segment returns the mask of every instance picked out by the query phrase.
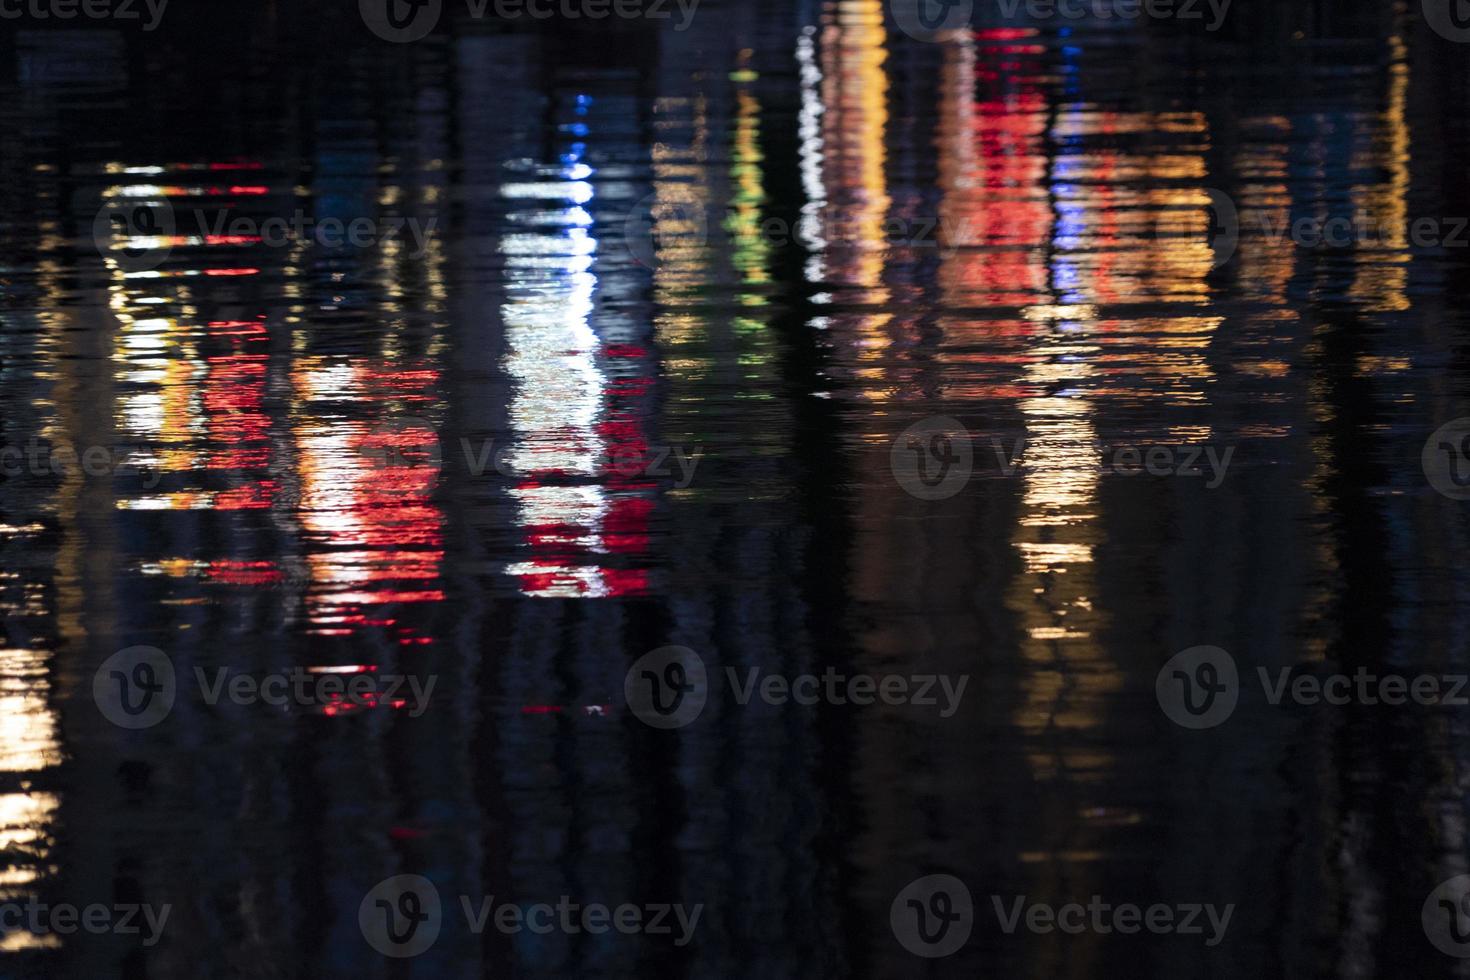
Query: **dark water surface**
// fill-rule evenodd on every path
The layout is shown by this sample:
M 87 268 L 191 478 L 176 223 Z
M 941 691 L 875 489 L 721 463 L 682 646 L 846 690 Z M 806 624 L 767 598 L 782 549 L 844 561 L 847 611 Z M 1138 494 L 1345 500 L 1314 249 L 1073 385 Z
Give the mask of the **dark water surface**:
M 1256 673 L 1449 675 L 1468 669 L 1470 505 L 1434 491 L 1420 462 L 1426 438 L 1469 410 L 1470 230 L 1436 247 L 1406 240 L 1405 222 L 1470 214 L 1470 47 L 1437 35 L 1416 4 L 1241 4 L 1218 33 L 1156 23 L 1048 22 L 911 38 L 879 1 L 702 3 L 689 25 L 447 22 L 412 45 L 378 41 L 350 3 L 191 11 L 179 0 L 160 29 L 0 21 L 0 444 L 101 447 L 119 467 L 12 467 L 0 482 L 0 898 L 171 907 L 160 939 L 4 928 L 0 974 L 87 977 L 1439 977 L 1464 969 L 1428 941 L 1420 911 L 1436 884 L 1470 869 L 1470 710 L 1454 705 L 1272 704 Z M 469 929 L 458 899 L 702 905 L 693 937 Z M 992 904 L 1088 902 L 1234 905 L 1225 936 L 1001 930 Z M 725 672 L 968 678 L 956 711 L 915 704 L 740 704 Z M 1241 672 L 1239 705 L 1223 725 L 1190 731 L 1161 711 L 1155 678 L 1172 655 L 1205 644 L 1229 650 Z M 919 959 L 897 938 L 889 907 L 909 882 L 932 873 L 958 877 L 974 895 L 974 934 L 949 958 Z M 438 941 L 416 958 L 386 959 L 363 938 L 358 909 L 385 877 L 429 878 L 445 904 Z M 623 680 L 637 658 L 672 643 L 699 655 L 712 687 L 697 720 L 661 731 L 630 712 Z M 119 727 L 93 696 L 105 660 L 135 645 L 163 650 L 178 675 L 172 712 L 150 727 Z M 222 667 L 227 677 L 411 675 L 430 696 L 268 705 L 199 690 Z M 942 500 L 902 473 L 941 444 L 899 435 L 931 418 L 971 433 L 973 475 Z M 264 219 L 399 227 L 371 242 L 257 241 Z M 1269 230 L 1365 212 L 1387 230 L 1343 245 L 1299 246 Z M 166 203 L 174 228 L 95 243 L 94 218 Z M 1114 466 L 1114 446 L 1200 451 L 1198 476 Z M 1220 195 L 1237 210 L 1238 235 L 1220 234 Z

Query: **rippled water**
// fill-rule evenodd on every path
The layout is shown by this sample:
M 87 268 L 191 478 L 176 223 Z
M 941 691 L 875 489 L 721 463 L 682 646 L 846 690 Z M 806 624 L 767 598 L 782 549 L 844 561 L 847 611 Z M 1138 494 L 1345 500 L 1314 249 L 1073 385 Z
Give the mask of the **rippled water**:
M 350 10 L 181 11 L 155 35 L 100 26 L 0 25 L 0 444 L 101 450 L 96 468 L 13 466 L 0 481 L 0 835 L 3 899 L 171 905 L 162 940 L 4 929 L 0 972 L 60 976 L 1451 976 L 1461 965 L 1426 941 L 1420 909 L 1435 884 L 1469 868 L 1462 707 L 1275 705 L 1248 683 L 1226 725 L 1190 732 L 1161 712 L 1154 679 L 1170 656 L 1201 644 L 1225 648 L 1241 669 L 1418 674 L 1465 670 L 1467 505 L 1433 491 L 1419 460 L 1427 437 L 1466 411 L 1467 248 L 1410 242 L 1405 222 L 1467 214 L 1469 50 L 1432 32 L 1417 4 L 1241 6 L 1221 33 L 1095 20 L 960 29 L 929 43 L 906 35 L 879 1 L 704 3 L 688 27 L 452 24 L 416 45 L 379 43 Z M 395 964 L 363 941 L 358 906 L 378 881 L 426 875 L 444 897 L 702 904 L 695 938 L 443 931 L 430 951 Z M 694 650 L 711 672 L 967 677 L 953 714 L 911 704 L 744 705 L 716 690 L 695 723 L 661 732 L 629 713 L 624 674 L 641 655 L 670 644 Z M 990 896 L 1235 905 L 1227 936 L 1003 933 Z M 918 960 L 894 938 L 889 905 L 909 881 L 936 872 L 960 877 L 976 896 L 975 934 L 949 959 Z M 195 676 L 411 676 L 432 693 L 274 706 L 205 699 Z M 180 680 L 171 713 L 151 727 L 118 727 L 93 692 L 107 658 L 139 645 L 164 652 Z M 1366 212 L 1383 232 L 1340 246 L 1299 247 L 1272 230 Z M 969 431 L 973 474 L 941 500 L 912 470 Z M 1159 475 L 1115 465 L 1118 446 L 1174 452 Z M 333 221 L 373 226 L 356 244 L 332 236 Z M 1220 201 L 1236 209 L 1236 234 L 1220 234 Z M 1194 446 L 1201 475 L 1176 472 Z

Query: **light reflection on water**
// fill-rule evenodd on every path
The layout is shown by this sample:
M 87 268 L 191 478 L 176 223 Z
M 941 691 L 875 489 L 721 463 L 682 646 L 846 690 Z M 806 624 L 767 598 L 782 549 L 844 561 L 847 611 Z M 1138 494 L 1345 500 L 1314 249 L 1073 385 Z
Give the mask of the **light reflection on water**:
M 1416 86 L 1465 81 L 1403 4 L 1342 47 L 1259 54 L 1139 28 L 976 27 L 924 45 L 897 31 L 879 0 L 841 0 L 787 12 L 709 7 L 689 29 L 590 45 L 533 33 L 459 35 L 410 52 L 338 50 L 251 81 L 292 113 L 226 101 L 227 125 L 160 143 L 93 118 L 78 92 L 31 83 L 4 114 L 38 138 L 0 144 L 0 328 L 6 439 L 121 447 L 134 468 L 110 477 L 26 473 L 0 483 L 6 634 L 0 652 L 0 891 L 140 895 L 177 904 L 176 931 L 157 951 L 11 932 L 4 950 L 46 945 L 70 969 L 172 975 L 218 955 L 376 975 L 381 965 L 356 939 L 356 898 L 389 873 L 432 873 L 444 891 L 705 901 L 701 940 L 689 950 L 555 940 L 532 946 L 446 934 L 425 968 L 544 975 L 904 975 L 914 964 L 887 939 L 887 901 L 910 878 L 946 869 L 985 893 L 1238 902 L 1236 943 L 1221 950 L 1082 936 L 1067 950 L 985 933 L 953 963 L 971 972 L 1082 977 L 1113 970 L 1436 975 L 1445 966 L 1387 952 L 1418 937 L 1416 896 L 1466 861 L 1455 715 L 1301 717 L 1244 703 L 1235 743 L 1181 742 L 1156 713 L 1153 673 L 1178 648 L 1215 642 L 1258 664 L 1454 664 L 1462 632 L 1461 515 L 1426 496 L 1416 469 L 1422 435 L 1459 412 L 1460 254 L 1418 250 L 1399 234 L 1340 250 L 1300 249 L 1261 233 L 1298 219 L 1370 211 L 1386 229 L 1458 207 L 1438 168 L 1466 148 L 1466 130 Z M 665 642 L 696 648 L 713 669 L 970 674 L 971 700 L 950 720 L 895 706 L 803 713 L 717 704 L 677 741 L 655 740 L 620 710 L 626 664 Z M 140 642 L 166 649 L 180 669 L 418 672 L 439 678 L 429 712 L 247 709 L 186 702 L 157 730 L 120 738 L 90 704 L 92 671 L 113 651 Z M 913 421 L 942 413 L 974 432 L 980 471 L 957 497 L 929 504 L 904 494 L 887 467 L 890 440 Z M 439 234 L 354 248 L 202 231 L 195 214 L 261 219 L 300 210 L 315 218 L 435 218 Z M 1098 445 L 1233 445 L 1236 463 L 1221 488 L 1107 471 Z M 169 201 L 175 233 L 132 235 L 99 257 L 89 240 L 95 203 Z M 699 454 L 690 483 L 608 465 L 670 447 Z M 1209 233 L 1212 188 L 1237 202 L 1241 237 L 1224 267 Z M 625 217 L 642 200 L 656 219 L 650 241 L 629 247 Z M 187 91 L 151 109 L 184 127 L 199 110 Z M 1014 476 L 997 471 L 993 445 L 1025 448 Z M 89 143 L 64 156 L 62 135 L 89 130 Z M 154 269 L 124 249 L 166 248 Z

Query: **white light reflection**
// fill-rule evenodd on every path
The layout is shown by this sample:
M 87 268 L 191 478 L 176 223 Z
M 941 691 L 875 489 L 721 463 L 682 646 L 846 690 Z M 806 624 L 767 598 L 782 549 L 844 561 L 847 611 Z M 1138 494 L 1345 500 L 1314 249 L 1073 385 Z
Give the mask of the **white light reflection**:
M 589 324 L 597 280 L 591 269 L 598 243 L 589 232 L 592 217 L 582 206 L 592 200 L 592 185 L 576 178 L 591 175 L 585 164 L 572 164 L 563 170 L 569 180 L 506 183 L 500 190 L 505 200 L 535 202 L 544 206 L 511 211 L 508 220 L 528 230 L 504 236 L 499 246 L 506 259 L 507 301 L 502 308 L 509 350 L 503 366 L 515 383 L 509 411 L 512 438 L 506 462 L 524 480 L 512 490 L 530 559 L 508 564 L 507 573 L 520 579 L 525 594 L 541 596 L 587 596 L 607 593 L 598 565 L 572 562 L 573 557 L 601 551 L 599 529 L 609 509 L 605 487 L 583 483 L 569 485 L 563 481 L 598 477 L 606 454 L 597 426 L 605 406 L 607 380 L 596 363 L 601 343 Z

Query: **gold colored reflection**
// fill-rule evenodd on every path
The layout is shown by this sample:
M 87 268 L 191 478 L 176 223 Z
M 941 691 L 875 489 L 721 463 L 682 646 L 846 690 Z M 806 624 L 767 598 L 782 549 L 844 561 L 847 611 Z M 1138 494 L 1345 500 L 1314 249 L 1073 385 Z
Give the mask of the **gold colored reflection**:
M 865 287 L 879 287 L 886 258 L 884 224 L 890 204 L 885 173 L 888 83 L 882 4 L 877 0 L 840 0 L 826 10 L 821 36 L 822 62 L 822 156 L 827 205 L 822 216 L 823 237 L 829 241 L 829 276 L 833 281 Z M 872 303 L 885 302 L 888 292 L 874 288 L 866 292 L 865 298 Z M 884 318 L 877 318 L 860 332 L 873 335 Z
M 50 707 L 49 654 L 35 649 L 0 649 L 0 772 L 35 772 L 61 763 L 56 717 Z
M 883 278 L 888 256 L 884 226 L 891 206 L 886 177 L 889 82 L 886 67 L 887 54 L 882 4 L 876 0 L 839 0 L 825 7 L 820 35 L 820 71 L 807 74 L 820 92 L 822 205 L 814 213 L 822 248 L 808 270 L 841 291 L 843 300 L 882 309 L 892 298 Z M 822 318 L 820 324 L 852 351 L 852 375 L 862 383 L 856 389 L 861 398 L 884 402 L 897 394 L 896 380 L 883 365 L 893 313 L 844 313 Z
M 1375 184 L 1354 186 L 1351 194 L 1356 207 L 1368 214 L 1374 231 L 1366 241 L 1359 242 L 1355 251 L 1355 277 L 1348 294 L 1368 312 L 1406 311 L 1411 305 L 1407 292 L 1409 270 L 1411 225 L 1408 204 L 1411 156 L 1410 129 L 1406 116 L 1410 73 L 1402 22 L 1388 40 L 1389 52 L 1387 106 L 1377 120 L 1377 130 L 1366 135 L 1373 149 L 1354 164 L 1387 174 L 1386 179 Z M 1436 219 L 1440 235 L 1446 234 L 1444 224 Z M 1395 16 L 1402 21 L 1401 8 Z
M 1088 771 L 1109 763 L 1106 754 L 1077 748 L 1076 741 L 1055 734 L 1091 728 L 1101 723 L 1100 702 L 1120 686 L 1121 676 L 1096 637 L 1102 615 L 1095 605 L 1094 549 L 1101 539 L 1097 497 L 1100 474 L 1097 430 L 1091 418 L 1096 406 L 1084 396 L 1059 392 L 1083 389 L 1097 377 L 1097 367 L 1087 360 L 1098 353 L 1094 346 L 1067 338 L 1065 321 L 1049 327 L 1031 349 L 1035 359 L 1023 376 L 1028 388 L 1059 393 L 1022 399 L 1018 405 L 1024 421 L 1024 489 L 1013 544 L 1022 558 L 1022 570 L 1010 588 L 1008 605 L 1016 612 L 1025 633 L 1021 652 L 1032 668 L 1024 680 L 1025 702 L 1016 722 L 1033 736 L 1032 766 L 1043 779 Z M 1058 745 L 1055 753 L 1043 746 Z
M 50 654 L 41 650 L 12 648 L 0 650 L 0 773 L 33 775 L 62 765 L 57 714 L 51 706 Z M 4 857 L 0 869 L 0 899 L 32 894 L 38 882 L 52 872 L 55 827 L 60 801 L 54 793 L 22 791 L 0 794 L 0 844 Z M 12 950 L 60 945 L 56 936 L 36 935 L 21 929 L 6 931 L 0 948 Z

